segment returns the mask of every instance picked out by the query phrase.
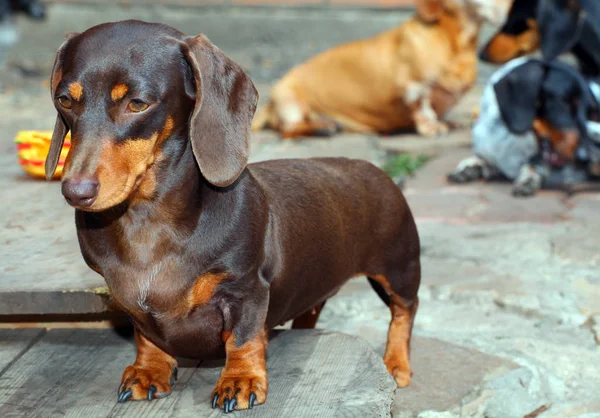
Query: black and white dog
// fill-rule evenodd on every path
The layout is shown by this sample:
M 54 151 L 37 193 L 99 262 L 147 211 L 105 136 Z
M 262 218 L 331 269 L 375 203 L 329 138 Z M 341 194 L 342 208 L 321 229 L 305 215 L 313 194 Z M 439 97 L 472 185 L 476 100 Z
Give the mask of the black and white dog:
M 584 77 L 569 65 L 556 61 L 549 63 L 531 58 L 518 58 L 501 67 L 491 78 L 486 86 L 481 100 L 479 117 L 472 130 L 474 156 L 461 161 L 456 169 L 448 175 L 449 181 L 458 183 L 502 177 L 514 180 L 513 195 L 518 196 L 532 196 L 543 186 L 558 187 L 573 184 L 600 175 L 600 125 L 597 121 L 600 95 L 600 86 Z

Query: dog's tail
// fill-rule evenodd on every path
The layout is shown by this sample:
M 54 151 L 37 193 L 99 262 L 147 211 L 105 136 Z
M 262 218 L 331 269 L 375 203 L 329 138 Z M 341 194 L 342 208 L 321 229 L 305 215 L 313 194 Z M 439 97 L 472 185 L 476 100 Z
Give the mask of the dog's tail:
M 370 278 L 368 278 L 368 280 L 371 286 L 384 303 L 388 306 L 390 306 L 390 300 L 391 300 L 390 296 L 384 288 L 380 283 Z
M 262 130 L 268 128 L 273 128 L 272 124 L 274 105 L 272 101 L 270 101 L 258 111 L 255 116 L 252 123 L 252 131 L 257 131 Z

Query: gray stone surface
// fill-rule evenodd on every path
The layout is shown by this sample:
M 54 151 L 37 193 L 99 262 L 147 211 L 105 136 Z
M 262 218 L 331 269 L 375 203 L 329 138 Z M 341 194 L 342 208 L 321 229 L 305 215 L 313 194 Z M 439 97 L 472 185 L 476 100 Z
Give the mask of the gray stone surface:
M 411 9 L 377 10 L 361 8 L 312 8 L 200 7 L 168 6 L 157 4 L 132 4 L 129 8 L 98 1 L 74 4 L 49 4 L 47 20 L 41 23 L 19 16 L 17 30 L 19 42 L 11 47 L 12 42 L 3 42 L 0 34 L 0 50 L 6 50 L 6 63 L 19 73 L 35 74 L 49 72 L 56 49 L 62 41 L 67 31 L 82 31 L 98 23 L 132 18 L 169 24 L 189 34 L 205 33 L 210 39 L 247 70 L 256 81 L 269 82 L 287 72 L 291 67 L 324 50 L 338 44 L 375 35 L 399 24 L 412 15 Z M 483 64 L 482 78 L 487 77 L 492 66 Z M 486 26 L 482 36 L 482 42 L 494 31 Z
M 553 404 L 543 417 L 562 409 L 587 411 L 599 414 L 600 350 L 593 331 L 600 302 L 599 270 L 600 254 L 595 246 L 600 232 L 600 224 L 588 225 L 573 222 L 550 225 L 516 223 L 503 225 L 454 225 L 441 222 L 419 222 L 423 251 L 423 277 L 420 306 L 415 326 L 416 336 L 436 338 L 465 348 L 466 352 L 434 341 L 423 344 L 417 338 L 413 348 L 414 387 L 397 393 L 397 416 L 415 416 L 426 410 L 453 412 L 456 416 L 521 417 L 548 403 Z M 364 336 L 382 353 L 389 316 L 386 308 L 362 279 L 348 284 L 323 310 L 319 326 Z M 437 361 L 423 363 L 422 356 L 433 356 Z M 580 244 L 572 241 L 580 236 Z

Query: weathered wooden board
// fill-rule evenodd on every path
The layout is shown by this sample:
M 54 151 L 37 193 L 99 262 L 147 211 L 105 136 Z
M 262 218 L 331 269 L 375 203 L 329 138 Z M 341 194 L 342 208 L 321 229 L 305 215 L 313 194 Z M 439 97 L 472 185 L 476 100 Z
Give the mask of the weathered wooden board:
M 67 205 L 61 195 L 59 182 L 50 182 L 32 179 L 24 173 L 18 164 L 14 149 L 14 144 L 9 145 L 3 140 L 0 155 L 0 314 L 50 314 L 102 312 L 106 310 L 107 296 L 103 278 L 87 267 L 81 256 L 74 226 L 74 210 Z
M 7 330 L 0 330 L 0 378 L 3 371 L 6 369 L 33 345 L 46 331 L 39 329 L 13 330 Z
M 132 344 L 108 330 L 55 330 L 49 332 L 34 346 L 8 369 L 1 378 L 0 393 L 0 416 L 5 417 L 144 417 L 221 417 L 223 412 L 210 409 L 209 398 L 220 372 L 222 362 L 203 363 L 198 367 L 180 367 L 180 377 L 171 396 L 161 400 L 117 403 L 117 390 L 123 369 L 134 360 L 134 348 Z M 268 353 L 269 382 L 270 388 L 267 404 L 255 407 L 252 411 L 235 412 L 231 416 L 256 417 L 358 417 L 389 417 L 396 384 L 386 371 L 381 359 L 364 340 L 340 333 L 316 330 L 282 332 L 272 338 Z

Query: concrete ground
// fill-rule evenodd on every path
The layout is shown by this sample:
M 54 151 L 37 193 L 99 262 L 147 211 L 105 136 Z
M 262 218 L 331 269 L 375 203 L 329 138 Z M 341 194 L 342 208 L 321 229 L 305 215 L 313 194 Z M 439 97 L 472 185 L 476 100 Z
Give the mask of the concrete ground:
M 252 161 L 274 158 L 322 156 L 344 156 L 364 158 L 381 165 L 390 151 L 427 152 L 434 157 L 415 177 L 408 179 L 404 190 L 418 224 L 421 238 L 423 275 L 412 355 L 414 374 L 412 386 L 397 392 L 393 416 L 400 417 L 600 417 L 600 221 L 600 194 L 586 193 L 569 196 L 560 192 L 543 192 L 525 201 L 511 197 L 509 184 L 448 185 L 444 177 L 461 158 L 468 155 L 469 129 L 453 131 L 448 137 L 427 140 L 411 135 L 384 138 L 345 134 L 333 138 L 283 142 L 270 132 L 254 135 Z M 20 129 L 52 129 L 55 115 L 48 98 L 47 79 L 52 57 L 64 31 L 81 29 L 94 23 L 133 15 L 178 23 L 190 33 L 194 16 L 187 12 L 126 9 L 118 12 L 109 8 L 99 10 L 57 5 L 50 8 L 50 21 L 41 25 L 19 20 L 20 41 L 7 53 L 8 58 L 0 72 L 0 152 L 14 152 L 13 137 Z M 378 352 L 383 352 L 389 312 L 363 279 L 358 279 L 350 283 L 326 304 L 318 326 L 366 337 Z M 253 30 L 262 26 L 260 12 L 237 14 L 225 22 L 236 22 L 258 52 L 250 53 L 228 39 L 223 21 L 215 23 L 218 13 L 210 10 L 209 16 L 196 17 L 214 30 L 213 41 L 230 49 L 234 58 L 245 65 L 258 82 L 264 101 L 271 80 L 285 69 L 311 52 L 303 40 L 288 39 L 302 45 L 298 57 L 287 52 L 274 52 L 270 65 L 267 58 L 272 51 L 286 50 L 279 45 L 263 45 Z M 389 15 L 373 14 L 355 36 L 369 34 L 396 23 L 404 14 Z M 319 16 L 309 11 L 304 15 L 325 26 L 337 25 L 349 34 L 359 16 L 346 11 L 324 23 Z M 450 117 L 455 120 L 469 122 L 481 88 L 474 88 Z M 272 23 L 279 31 L 296 21 L 288 10 Z M 333 35 L 315 49 L 340 41 Z M 482 73 L 482 81 L 490 70 L 488 66 Z M 309 36 L 325 36 L 318 30 Z

